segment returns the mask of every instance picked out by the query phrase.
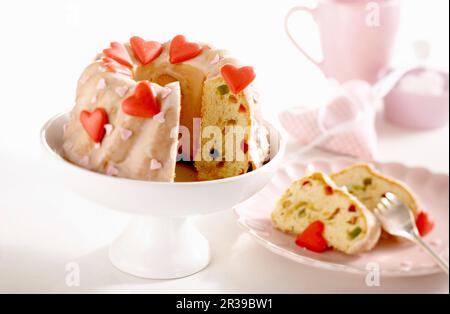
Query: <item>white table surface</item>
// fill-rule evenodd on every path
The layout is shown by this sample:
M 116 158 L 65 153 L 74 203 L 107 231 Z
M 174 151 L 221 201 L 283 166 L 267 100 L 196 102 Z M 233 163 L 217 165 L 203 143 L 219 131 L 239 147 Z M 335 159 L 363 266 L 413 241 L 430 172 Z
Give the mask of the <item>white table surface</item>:
M 448 277 L 441 274 L 416 278 L 382 279 L 379 287 L 370 288 L 365 285 L 364 277 L 315 269 L 300 265 L 273 254 L 257 244 L 251 237 L 241 231 L 231 210 L 195 219 L 199 228 L 211 242 L 212 260 L 209 268 L 188 278 L 166 281 L 143 280 L 126 275 L 113 268 L 107 257 L 108 245 L 126 225 L 128 217 L 99 206 L 79 197 L 51 178 L 51 164 L 40 148 L 39 131 L 43 123 L 54 114 L 69 110 L 73 103 L 76 81 L 83 68 L 97 51 L 107 46 L 110 40 L 124 40 L 136 34 L 161 41 L 181 32 L 192 38 L 210 42 L 220 47 L 227 47 L 247 62 L 257 67 L 265 115 L 274 121 L 281 110 L 300 104 L 316 104 L 320 99 L 325 83 L 319 72 L 302 58 L 288 42 L 282 27 L 283 16 L 287 9 L 299 1 L 246 1 L 189 1 L 157 1 L 127 2 L 126 7 L 114 1 L 39 1 L 17 1 L 0 4 L 0 33 L 2 41 L 0 52 L 0 109 L 0 275 L 0 292 L 67 292 L 208 293 L 305 293 L 320 292 L 415 293 L 420 292 L 449 293 Z M 379 135 L 378 161 L 401 161 L 409 165 L 427 167 L 434 171 L 449 173 L 449 127 L 434 131 L 418 132 L 400 129 L 385 122 L 380 114 L 377 120 Z M 397 55 L 408 54 L 411 41 L 424 38 L 434 44 L 430 64 L 448 69 L 448 1 L 439 1 L 442 7 L 424 7 L 430 1 L 410 0 L 404 10 L 410 12 L 405 18 Z M 66 264 L 76 262 L 80 268 L 80 285 L 72 288 L 66 285 Z M 317 150 L 302 158 L 329 155 Z M 414 23 L 414 12 L 421 12 L 421 23 Z M 290 140 L 289 151 L 293 151 L 298 147 Z

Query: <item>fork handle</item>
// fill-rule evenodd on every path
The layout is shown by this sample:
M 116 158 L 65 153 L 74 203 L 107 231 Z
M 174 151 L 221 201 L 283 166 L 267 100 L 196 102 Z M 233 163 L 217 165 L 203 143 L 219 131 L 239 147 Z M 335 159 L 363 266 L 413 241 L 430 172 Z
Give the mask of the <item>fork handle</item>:
M 413 241 L 425 250 L 435 261 L 445 272 L 448 276 L 449 274 L 449 265 L 447 261 L 446 261 L 433 250 L 418 234 L 414 233 Z

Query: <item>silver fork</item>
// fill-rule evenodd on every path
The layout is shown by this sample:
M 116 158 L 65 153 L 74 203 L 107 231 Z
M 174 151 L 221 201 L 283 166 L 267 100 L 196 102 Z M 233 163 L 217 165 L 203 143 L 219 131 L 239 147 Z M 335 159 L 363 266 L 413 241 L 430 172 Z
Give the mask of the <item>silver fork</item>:
M 400 200 L 392 193 L 386 193 L 385 197 L 383 197 L 377 207 L 374 211 L 376 216 L 382 224 L 385 231 L 392 235 L 405 238 L 415 243 L 423 248 L 436 262 L 446 273 L 448 276 L 449 272 L 449 264 L 430 247 L 427 243 L 423 241 L 419 234 L 412 211 Z

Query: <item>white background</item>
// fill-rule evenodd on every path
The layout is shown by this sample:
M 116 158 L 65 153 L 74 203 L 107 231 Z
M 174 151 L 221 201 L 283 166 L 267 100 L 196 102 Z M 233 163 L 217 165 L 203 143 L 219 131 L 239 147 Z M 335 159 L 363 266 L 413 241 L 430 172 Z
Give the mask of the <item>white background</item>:
M 189 38 L 229 49 L 245 63 L 256 67 L 266 117 L 274 121 L 278 112 L 296 105 L 318 105 L 326 89 L 325 80 L 318 71 L 303 58 L 288 41 L 283 29 L 284 14 L 291 6 L 306 2 L 285 0 L 269 1 L 254 0 L 128 1 L 22 1 L 1 1 L 0 9 L 0 292 L 110 291 L 115 292 L 367 292 L 448 292 L 448 278 L 439 275 L 413 279 L 385 279 L 379 288 L 368 288 L 361 277 L 310 269 L 278 257 L 260 247 L 240 231 L 230 211 L 198 219 L 198 226 L 211 241 L 214 259 L 208 269 L 192 277 L 176 281 L 149 281 L 133 278 L 114 270 L 107 259 L 107 245 L 120 231 L 126 223 L 126 217 L 95 205 L 66 190 L 63 182 L 54 182 L 39 146 L 39 129 L 47 119 L 57 113 L 69 110 L 73 104 L 76 82 L 82 70 L 100 50 L 108 46 L 110 41 L 127 41 L 130 36 L 139 35 L 148 39 L 164 41 L 181 32 Z M 412 54 L 411 45 L 416 40 L 428 40 L 432 46 L 430 65 L 448 70 L 448 0 L 404 0 L 404 14 L 394 64 L 408 59 Z M 377 124 L 380 138 L 378 160 L 401 161 L 411 165 L 428 167 L 435 171 L 448 172 L 449 163 L 448 140 L 448 126 L 440 130 L 422 132 L 403 130 L 388 124 L 379 115 Z M 78 289 L 65 286 L 65 264 L 72 261 L 79 262 L 83 281 Z M 304 43 L 316 44 L 311 20 L 300 23 Z M 291 142 L 290 149 L 295 149 L 295 143 Z

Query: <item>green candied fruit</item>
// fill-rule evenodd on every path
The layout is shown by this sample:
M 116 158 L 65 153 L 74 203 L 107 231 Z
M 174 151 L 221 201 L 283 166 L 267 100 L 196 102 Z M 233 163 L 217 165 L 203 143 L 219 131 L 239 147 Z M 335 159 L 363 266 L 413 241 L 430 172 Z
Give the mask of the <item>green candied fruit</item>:
M 365 178 L 363 182 L 364 186 L 368 186 L 373 184 L 371 183 L 373 183 L 372 178 Z
M 298 209 L 302 207 L 305 207 L 309 204 L 306 202 L 302 201 L 300 202 L 297 204 L 296 204 L 295 208 Z
M 301 209 L 298 214 L 298 217 L 301 218 L 305 217 L 306 215 L 306 210 L 305 209 Z
M 310 204 L 309 203 L 308 208 L 309 210 L 314 212 L 318 212 L 321 211 L 314 206 L 315 205 Z
M 352 185 L 351 187 L 350 185 L 350 190 L 355 191 L 365 191 L 365 187 L 364 186 L 356 185 Z
M 221 86 L 217 87 L 217 90 L 221 96 L 223 96 L 229 93 L 230 91 L 228 86 L 226 85 L 219 85 Z
M 349 238 L 353 240 L 354 239 L 360 235 L 362 231 L 362 230 L 359 226 L 355 228 L 352 231 L 348 232 L 348 234 Z

